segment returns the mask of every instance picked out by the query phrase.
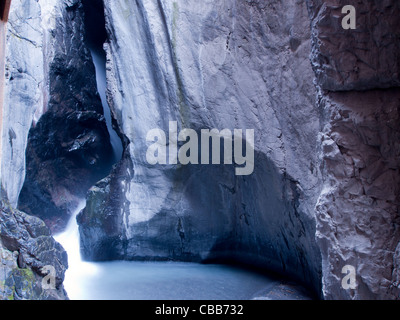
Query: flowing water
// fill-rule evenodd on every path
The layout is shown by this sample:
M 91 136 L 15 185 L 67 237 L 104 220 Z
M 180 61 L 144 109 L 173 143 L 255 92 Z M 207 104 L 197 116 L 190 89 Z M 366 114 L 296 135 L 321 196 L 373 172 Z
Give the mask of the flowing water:
M 122 142 L 112 126 L 112 120 L 111 113 L 106 97 L 106 60 L 104 51 L 92 49 L 90 49 L 93 61 L 95 66 L 96 74 L 96 78 L 98 91 L 101 99 L 102 104 L 107 127 L 110 136 L 110 140 L 114 154 L 114 162 L 117 162 L 121 159 L 123 150 Z
M 68 253 L 69 267 L 65 276 L 64 286 L 71 300 L 203 300 L 244 300 L 253 298 L 275 285 L 277 281 L 263 275 L 234 267 L 222 265 L 207 265 L 191 263 L 163 262 L 129 262 L 123 261 L 95 263 L 82 261 L 79 248 L 79 235 L 76 215 L 84 206 L 86 202 L 82 202 L 63 233 L 55 236 L 56 240 L 61 243 Z
M 234 267 L 221 265 L 207 265 L 190 263 L 156 262 L 131 262 L 121 261 L 102 263 L 85 262 L 81 260 L 79 244 L 79 233 L 76 216 L 85 205 L 85 201 L 81 202 L 63 234 L 55 236 L 56 240 L 61 243 L 68 253 L 69 267 L 65 276 L 64 286 L 70 299 L 75 300 L 179 300 L 239 300 L 262 296 L 281 283 L 277 279 L 272 279 L 263 275 Z M 96 69 L 96 78 L 113 149 L 115 161 L 120 161 L 122 153 L 122 144 L 116 132 L 112 129 L 110 112 L 105 93 L 106 87 L 106 76 L 104 52 L 97 51 L 92 48 L 91 52 Z

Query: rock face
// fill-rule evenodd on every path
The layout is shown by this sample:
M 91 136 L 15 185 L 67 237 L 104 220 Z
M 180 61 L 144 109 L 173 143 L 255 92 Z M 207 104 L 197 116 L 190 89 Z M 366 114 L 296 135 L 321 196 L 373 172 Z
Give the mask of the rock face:
M 67 296 L 62 284 L 65 272 L 68 266 L 67 259 L 67 254 L 60 244 L 55 241 L 51 236 L 50 230 L 46 226 L 42 220 L 11 208 L 9 204 L 4 199 L 1 203 L 0 214 L 0 300 L 65 300 Z M 50 269 L 54 271 L 54 280 L 48 279 Z M 44 283 L 50 286 L 43 286 Z
M 77 217 L 77 222 L 85 227 L 81 229 L 81 250 L 85 259 L 89 260 L 104 261 L 125 259 L 126 255 L 127 237 L 126 238 L 125 224 L 121 211 L 129 210 L 129 207 L 123 207 L 129 204 L 125 200 L 124 195 L 126 191 L 124 186 L 130 182 L 132 178 L 131 173 L 133 174 L 131 158 L 126 157 L 116 165 L 109 176 L 100 181 L 89 190 L 87 197 L 87 205 Z
M 310 46 L 309 20 L 305 3 L 280 1 L 267 4 L 263 1 L 241 2 L 223 1 L 139 1 L 135 2 L 105 1 L 106 24 L 109 38 L 106 48 L 107 53 L 108 99 L 120 129 L 127 139 L 125 155 L 120 166 L 126 168 L 125 178 L 115 190 L 120 174 L 112 175 L 89 192 L 87 207 L 79 217 L 83 254 L 88 260 L 125 259 L 170 259 L 196 261 L 227 259 L 259 265 L 294 276 L 320 290 L 320 254 L 315 242 L 315 228 L 314 205 L 319 193 L 316 148 L 319 125 L 319 114 L 314 102 L 316 91 L 312 82 L 314 77 L 309 60 Z M 150 129 L 159 128 L 168 133 L 169 121 L 178 121 L 178 131 L 186 128 L 195 130 L 200 135 L 201 129 L 251 129 L 255 132 L 254 155 L 254 174 L 247 176 L 235 176 L 235 165 L 150 165 L 145 156 L 150 143 L 145 140 Z M 118 211 L 107 199 L 118 197 Z
M 309 36 L 304 3 L 224 2 L 172 2 L 163 1 L 129 4 L 105 0 L 105 10 L 109 35 L 108 52 L 108 96 L 120 128 L 130 142 L 127 151 L 132 162 L 131 179 L 123 183 L 119 218 L 113 217 L 113 229 L 103 218 L 108 209 L 92 210 L 103 199 L 109 197 L 113 176 L 91 191 L 87 208 L 80 217 L 83 250 L 88 259 L 99 260 L 117 257 L 125 259 L 161 259 L 204 260 L 216 258 L 229 258 L 259 264 L 294 275 L 308 283 L 318 284 L 322 275 L 322 297 L 329 299 L 354 299 L 399 298 L 398 266 L 399 142 L 399 40 L 398 3 L 394 1 L 374 2 L 309 0 L 307 4 L 312 32 Z M 156 127 L 168 132 L 168 121 L 178 121 L 178 129 L 191 128 L 198 132 L 203 128 L 254 128 L 256 133 L 254 175 L 238 178 L 230 166 L 151 166 L 146 161 L 146 133 Z M 341 27 L 342 7 L 353 4 L 357 12 L 357 30 L 345 30 Z M 342 268 L 347 265 L 355 266 L 357 289 L 344 289 Z M 316 77 L 316 91 L 312 85 L 307 51 L 311 49 L 311 65 Z
M 399 231 L 400 153 L 399 3 L 395 0 L 378 1 L 330 0 L 282 1 L 178 0 L 126 1 L 104 0 L 105 21 L 107 30 L 107 95 L 114 121 L 125 148 L 122 159 L 104 179 L 112 152 L 95 81 L 95 70 L 85 43 L 83 7 L 88 1 L 72 0 L 13 0 L 8 27 L 2 146 L 1 184 L 3 189 L 0 217 L 0 299 L 66 299 L 62 286 L 66 262 L 65 251 L 51 238 L 49 230 L 41 220 L 14 209 L 17 205 L 29 213 L 42 217 L 53 230 L 61 229 L 78 199 L 93 185 L 87 195 L 87 206 L 78 216 L 83 256 L 88 260 L 99 261 L 115 259 L 207 261 L 230 260 L 259 266 L 291 276 L 307 284 L 323 299 L 400 299 L 400 235 Z M 168 164 L 149 164 L 148 151 L 153 142 L 147 134 L 156 128 L 165 133 L 167 150 L 186 141 L 175 143 L 174 136 L 183 131 L 201 137 L 201 129 L 242 130 L 243 134 L 233 148 L 242 147 L 242 154 L 254 154 L 247 164 L 254 165 L 249 175 L 237 175 L 238 163 L 226 164 L 175 164 L 173 154 L 168 154 Z M 356 8 L 356 30 L 341 28 L 343 6 L 351 4 Z M 48 291 L 41 287 L 47 264 L 56 270 L 56 289 Z M 345 266 L 354 267 L 356 287 L 348 289 L 342 286 Z M 194 162 L 207 152 L 199 147 L 183 154 Z M 102 6 L 101 1 L 90 1 L 91 6 Z M 253 142 L 246 130 L 255 130 Z
M 111 165 L 112 151 L 108 132 L 103 114 L 103 110 L 96 86 L 95 70 L 90 53 L 85 44 L 85 33 L 82 6 L 79 1 L 69 1 L 56 7 L 55 28 L 50 30 L 49 38 L 45 41 L 51 44 L 51 55 L 45 57 L 48 68 L 46 76 L 48 83 L 48 101 L 43 101 L 44 107 L 43 114 L 30 130 L 26 151 L 26 164 L 27 168 L 24 184 L 19 195 L 18 208 L 26 212 L 42 218 L 53 231 L 60 231 L 66 224 L 70 217 L 70 213 L 92 185 L 107 174 Z
M 398 246 L 400 238 L 399 228 L 400 162 L 400 100 L 399 75 L 400 23 L 398 19 L 400 8 L 398 1 L 308 1 L 312 23 L 312 34 L 313 46 L 311 58 L 319 92 L 317 104 L 321 111 L 320 158 L 324 185 L 316 207 L 317 229 L 317 242 L 322 254 L 323 294 L 326 299 L 400 299 Z M 357 13 L 357 30 L 345 30 L 341 29 L 340 10 L 346 4 L 353 4 Z M 356 269 L 357 289 L 344 290 L 340 284 L 343 277 L 342 268 L 348 264 Z
M 15 209 L 20 191 L 25 177 L 25 154 L 29 130 L 46 109 L 49 95 L 48 86 L 48 63 L 53 57 L 52 42 L 54 38 L 49 36 L 54 28 L 57 15 L 56 1 L 13 0 L 8 23 L 5 55 L 5 77 L 3 113 L 2 121 L 3 127 L 1 162 L 1 182 L 0 239 L 0 299 L 68 299 L 62 284 L 67 266 L 67 255 L 63 248 L 51 237 L 51 233 L 42 220 L 28 215 Z
M 17 207 L 18 198 L 25 176 L 25 154 L 28 131 L 31 126 L 36 110 L 42 110 L 45 88 L 45 83 L 43 54 L 44 40 L 40 5 L 35 1 L 18 1 L 13 1 L 7 27 L 5 75 L 3 122 L 1 182 L 7 197 L 12 207 Z M 25 23 L 29 18 L 31 28 Z
M 400 8 L 400 3 L 394 0 L 382 1 L 308 0 L 313 27 L 313 44 L 311 60 L 316 76 L 318 85 L 324 90 L 335 91 L 364 90 L 396 87 L 400 86 L 400 46 L 398 36 L 400 25 L 398 15 Z M 342 28 L 342 20 L 345 15 L 340 12 L 345 5 L 353 5 L 356 10 L 356 30 L 346 30 Z

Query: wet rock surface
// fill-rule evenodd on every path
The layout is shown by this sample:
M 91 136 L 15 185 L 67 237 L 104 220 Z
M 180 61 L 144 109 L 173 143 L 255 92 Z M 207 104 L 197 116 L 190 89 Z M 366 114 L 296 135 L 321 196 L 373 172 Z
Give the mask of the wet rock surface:
M 113 247 L 112 253 L 125 260 L 179 260 L 184 261 L 225 260 L 230 259 L 271 268 L 311 284 L 319 292 L 320 275 L 319 252 L 314 240 L 315 226 L 313 211 L 318 190 L 318 171 L 316 167 L 315 147 L 319 124 L 318 112 L 314 103 L 313 73 L 309 62 L 310 44 L 309 19 L 305 3 L 277 1 L 269 4 L 259 1 L 233 3 L 226 1 L 214 2 L 176 1 L 140 2 L 127 4 L 105 0 L 106 25 L 108 33 L 108 41 L 105 46 L 107 57 L 108 100 L 119 128 L 126 138 L 124 163 L 132 162 L 132 169 L 119 192 L 124 205 L 117 211 L 107 205 L 94 215 L 90 209 L 80 215 L 80 232 L 85 256 L 91 260 L 103 260 L 112 251 L 99 249 Z M 235 176 L 235 167 L 231 165 L 149 165 L 146 160 L 147 143 L 146 136 L 149 130 L 159 128 L 167 132 L 169 121 L 177 121 L 179 130 L 190 127 L 200 134 L 201 129 L 255 129 L 255 172 L 249 176 Z M 95 208 L 108 191 L 106 187 L 89 193 L 87 207 Z M 113 212 L 119 216 L 107 218 L 111 225 L 102 222 L 101 214 Z M 117 178 L 110 175 L 110 183 L 117 184 Z
M 53 231 L 61 230 L 78 200 L 92 186 L 87 195 L 87 207 L 79 214 L 82 254 L 91 262 L 117 259 L 136 260 L 235 261 L 263 267 L 288 275 L 311 286 L 320 297 L 327 299 L 399 299 L 399 196 L 400 192 L 399 135 L 399 1 L 348 1 L 318 0 L 296 1 L 141 1 L 131 2 L 104 0 L 107 35 L 107 97 L 114 117 L 113 123 L 124 142 L 124 156 L 105 179 L 112 151 L 95 82 L 94 67 L 85 44 L 82 4 L 77 0 L 51 0 L 47 1 L 19 0 L 11 10 L 7 38 L 4 124 L 1 183 L 4 191 L 1 215 L 0 267 L 2 299 L 66 298 L 61 285 L 66 265 L 64 252 L 50 236 L 50 231 L 41 220 L 13 209 L 18 204 L 20 209 L 43 218 Z M 177 121 L 179 130 L 189 128 L 199 133 L 204 128 L 255 129 L 255 172 L 249 176 L 236 176 L 234 165 L 150 165 L 146 160 L 147 132 L 155 127 L 167 132 L 169 121 Z M 57 263 L 57 290 L 51 293 L 41 290 L 42 266 Z M 341 7 L 353 4 L 357 12 L 357 27 L 354 31 L 341 29 Z M 288 284 L 278 284 L 260 297 L 278 299 L 301 295 Z M 357 288 L 342 288 L 343 268 L 346 264 L 355 267 Z
M 132 164 L 129 158 L 125 156 L 119 164 L 115 165 L 109 176 L 100 181 L 88 191 L 86 207 L 78 214 L 77 221 L 80 226 L 80 240 L 81 254 L 84 260 L 93 261 L 99 261 L 122 260 L 127 258 L 126 253 L 127 244 L 124 226 L 126 222 L 122 220 L 121 211 L 127 210 L 124 194 L 126 191 L 125 186 L 131 178 L 129 172 L 133 173 Z

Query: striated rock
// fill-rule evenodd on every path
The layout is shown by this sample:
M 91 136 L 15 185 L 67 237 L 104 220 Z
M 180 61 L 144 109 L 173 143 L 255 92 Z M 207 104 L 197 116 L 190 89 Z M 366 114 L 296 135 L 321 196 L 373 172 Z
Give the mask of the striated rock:
M 45 225 L 43 221 L 35 217 L 30 216 L 11 208 L 7 202 L 2 200 L 0 212 L 0 300 L 59 300 L 63 300 L 68 298 L 62 284 L 65 272 L 68 266 L 67 259 L 67 254 L 60 244 L 55 241 L 51 236 L 50 231 Z M 54 287 L 44 288 L 42 284 L 47 282 L 46 278 L 49 274 L 47 269 L 50 265 L 55 272 Z
M 135 2 L 105 1 L 106 26 L 109 40 L 106 44 L 107 64 L 108 100 L 121 133 L 126 136 L 126 148 L 122 166 L 132 167 L 122 188 L 109 192 L 107 188 L 117 184 L 117 177 L 112 175 L 89 193 L 87 207 L 79 216 L 82 249 L 89 260 L 102 260 L 111 258 L 203 261 L 212 260 L 232 260 L 259 265 L 297 278 L 320 290 L 320 256 L 315 241 L 314 205 L 318 194 L 318 173 L 315 149 L 319 127 L 319 116 L 314 101 L 313 73 L 309 61 L 310 43 L 309 22 L 304 2 L 224 1 L 139 1 Z M 249 176 L 235 176 L 235 165 L 149 165 L 146 160 L 148 131 L 157 127 L 168 132 L 169 121 L 178 121 L 178 131 L 184 128 L 194 129 L 200 136 L 200 129 L 255 129 L 255 172 Z M 123 202 L 118 212 L 103 199 L 116 196 L 116 191 Z M 118 216 L 108 217 L 111 212 Z
M 18 198 L 25 176 L 25 154 L 28 133 L 36 111 L 42 108 L 46 96 L 43 51 L 44 34 L 41 25 L 42 18 L 40 5 L 37 1 L 25 0 L 17 0 L 12 3 L 7 29 L 5 65 L 5 76 L 2 141 L 1 182 L 7 197 L 14 208 L 17 206 Z M 29 27 L 25 22 L 30 20 Z
M 138 260 L 231 261 L 255 265 L 290 276 L 307 284 L 324 299 L 400 299 L 399 201 L 400 188 L 399 161 L 399 105 L 399 1 L 312 0 L 302 1 L 197 1 L 191 0 L 123 1 L 105 0 L 108 101 L 112 110 L 114 125 L 124 143 L 124 156 L 104 180 L 112 152 L 95 81 L 93 64 L 85 43 L 82 3 L 78 0 L 14 0 L 8 28 L 1 179 L 4 193 L 0 218 L 0 298 L 5 299 L 66 298 L 62 285 L 66 262 L 65 252 L 50 236 L 50 231 L 41 220 L 13 209 L 17 204 L 26 211 L 44 218 L 54 231 L 62 228 L 79 197 L 98 181 L 88 192 L 86 208 L 79 214 L 82 253 L 87 260 L 100 261 L 115 259 Z M 179 130 L 191 128 L 200 136 L 201 129 L 254 129 L 254 172 L 248 176 L 235 175 L 235 165 L 152 165 L 147 162 L 147 133 L 156 127 L 168 133 L 170 121 L 177 121 Z M 354 4 L 357 14 L 356 30 L 341 29 L 342 6 Z M 42 290 L 43 268 L 48 263 L 57 269 L 56 291 Z M 357 287 L 348 289 L 342 286 L 344 266 L 354 267 Z M 92 6 L 102 6 L 100 1 L 91 1 Z
M 43 112 L 48 99 L 47 78 L 48 63 L 52 55 L 49 38 L 50 27 L 55 19 L 54 1 L 13 0 L 9 20 L 6 26 L 7 30 L 5 57 L 5 71 L 3 115 L 2 121 L 3 127 L 1 162 L 1 187 L 2 185 L 0 216 L 0 300 L 7 299 L 46 299 L 68 299 L 62 284 L 67 266 L 67 255 L 63 248 L 51 237 L 50 231 L 41 219 L 27 215 L 15 209 L 20 191 L 25 177 L 25 154 L 28 133 L 31 126 Z M 54 288 L 51 278 L 54 270 Z M 51 285 L 44 288 L 43 283 Z M 49 5 L 43 7 L 44 2 Z
M 7 27 L 2 149 L 1 183 L 2 187 L 1 238 L 0 244 L 1 256 L 1 299 L 67 299 L 62 283 L 67 266 L 66 253 L 59 244 L 55 242 L 43 221 L 14 209 L 18 205 L 30 213 L 44 218 L 53 231 L 60 230 L 69 218 L 68 213 L 78 197 L 83 196 L 89 187 L 104 176 L 103 171 L 108 169 L 111 149 L 100 100 L 96 87 L 94 68 L 89 51 L 85 48 L 82 9 L 78 1 L 59 1 L 13 0 Z M 46 266 L 54 266 L 56 273 L 56 290 L 44 290 L 41 283 L 47 274 Z
M 50 56 L 46 56 L 48 85 L 48 101 L 43 101 L 44 107 L 43 114 L 29 131 L 28 141 L 26 149 L 26 172 L 24 184 L 19 195 L 18 208 L 28 213 L 42 218 L 53 231 L 59 231 L 63 229 L 70 217 L 70 213 L 91 186 L 107 174 L 111 165 L 112 153 L 110 140 L 103 114 L 103 109 L 96 85 L 95 70 L 90 53 L 85 44 L 85 33 L 82 7 L 79 1 L 71 1 L 65 4 L 61 2 L 53 9 L 57 14 L 54 25 L 49 31 L 50 40 L 45 40 L 52 45 Z

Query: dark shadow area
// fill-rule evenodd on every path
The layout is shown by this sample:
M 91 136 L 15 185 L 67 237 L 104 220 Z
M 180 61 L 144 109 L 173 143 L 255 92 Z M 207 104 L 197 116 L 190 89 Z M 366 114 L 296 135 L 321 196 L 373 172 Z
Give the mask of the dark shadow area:
M 166 176 L 174 186 L 161 209 L 150 220 L 129 226 L 129 238 L 125 233 L 125 220 L 130 212 L 112 211 L 120 218 L 106 219 L 109 205 L 95 197 L 93 201 L 104 204 L 100 211 L 84 211 L 80 216 L 80 228 L 82 253 L 85 260 L 94 261 L 126 260 L 133 261 L 176 261 L 230 264 L 274 275 L 274 277 L 300 283 L 309 289 L 311 296 L 316 297 L 321 291 L 321 268 L 318 249 L 315 243 L 315 222 L 299 208 L 303 195 L 297 181 L 277 168 L 265 154 L 256 151 L 254 173 L 249 176 L 235 176 L 236 165 L 195 165 L 162 167 L 156 165 L 152 170 Z M 147 180 L 147 184 L 152 184 L 152 180 Z
M 88 49 L 89 48 L 96 71 L 97 88 L 100 96 L 106 121 L 108 131 L 110 136 L 110 140 L 113 150 L 113 163 L 119 162 L 122 157 L 124 147 L 122 141 L 125 140 L 119 129 L 118 125 L 108 103 L 106 95 L 107 86 L 106 63 L 106 53 L 103 47 L 104 44 L 107 40 L 107 33 L 105 25 L 104 6 L 102 0 L 82 0 L 84 14 L 85 34 L 85 38 Z
M 49 100 L 46 111 L 32 127 L 29 132 L 26 153 L 26 172 L 25 181 L 19 196 L 18 208 L 26 213 L 37 216 L 44 220 L 54 233 L 62 231 L 66 225 L 71 215 L 81 198 L 85 197 L 87 190 L 98 181 L 109 174 L 113 163 L 112 158 L 113 152 L 100 98 L 98 93 L 94 67 L 92 61 L 92 57 L 88 55 L 84 37 L 81 33 L 83 21 L 83 11 L 81 7 L 75 6 L 65 12 L 59 28 L 55 29 L 53 35 L 58 46 L 54 58 L 49 68 Z
M 105 50 L 102 50 L 102 45 L 106 42 L 107 38 L 107 32 L 105 26 L 104 6 L 102 0 L 82 0 L 83 9 L 85 18 L 84 17 L 85 27 L 85 34 L 86 40 L 88 47 L 100 49 L 99 51 L 103 51 L 103 55 Z
M 240 270 L 269 278 L 273 282 L 277 283 L 271 288 L 266 288 L 253 297 L 259 300 L 321 300 L 314 285 L 311 285 L 303 281 L 299 281 L 298 277 L 294 277 L 284 273 L 268 269 L 267 267 L 258 264 L 257 260 L 255 260 L 253 265 L 251 260 L 245 261 L 244 257 L 238 258 L 233 258 L 232 256 L 224 254 L 221 255 L 215 254 L 215 258 L 209 258 L 200 262 L 201 264 L 208 265 L 223 265 L 238 270 Z
M 0 3 L 0 17 L 1 21 L 7 22 L 8 21 L 8 17 L 11 3 L 11 0 L 1 0 Z

